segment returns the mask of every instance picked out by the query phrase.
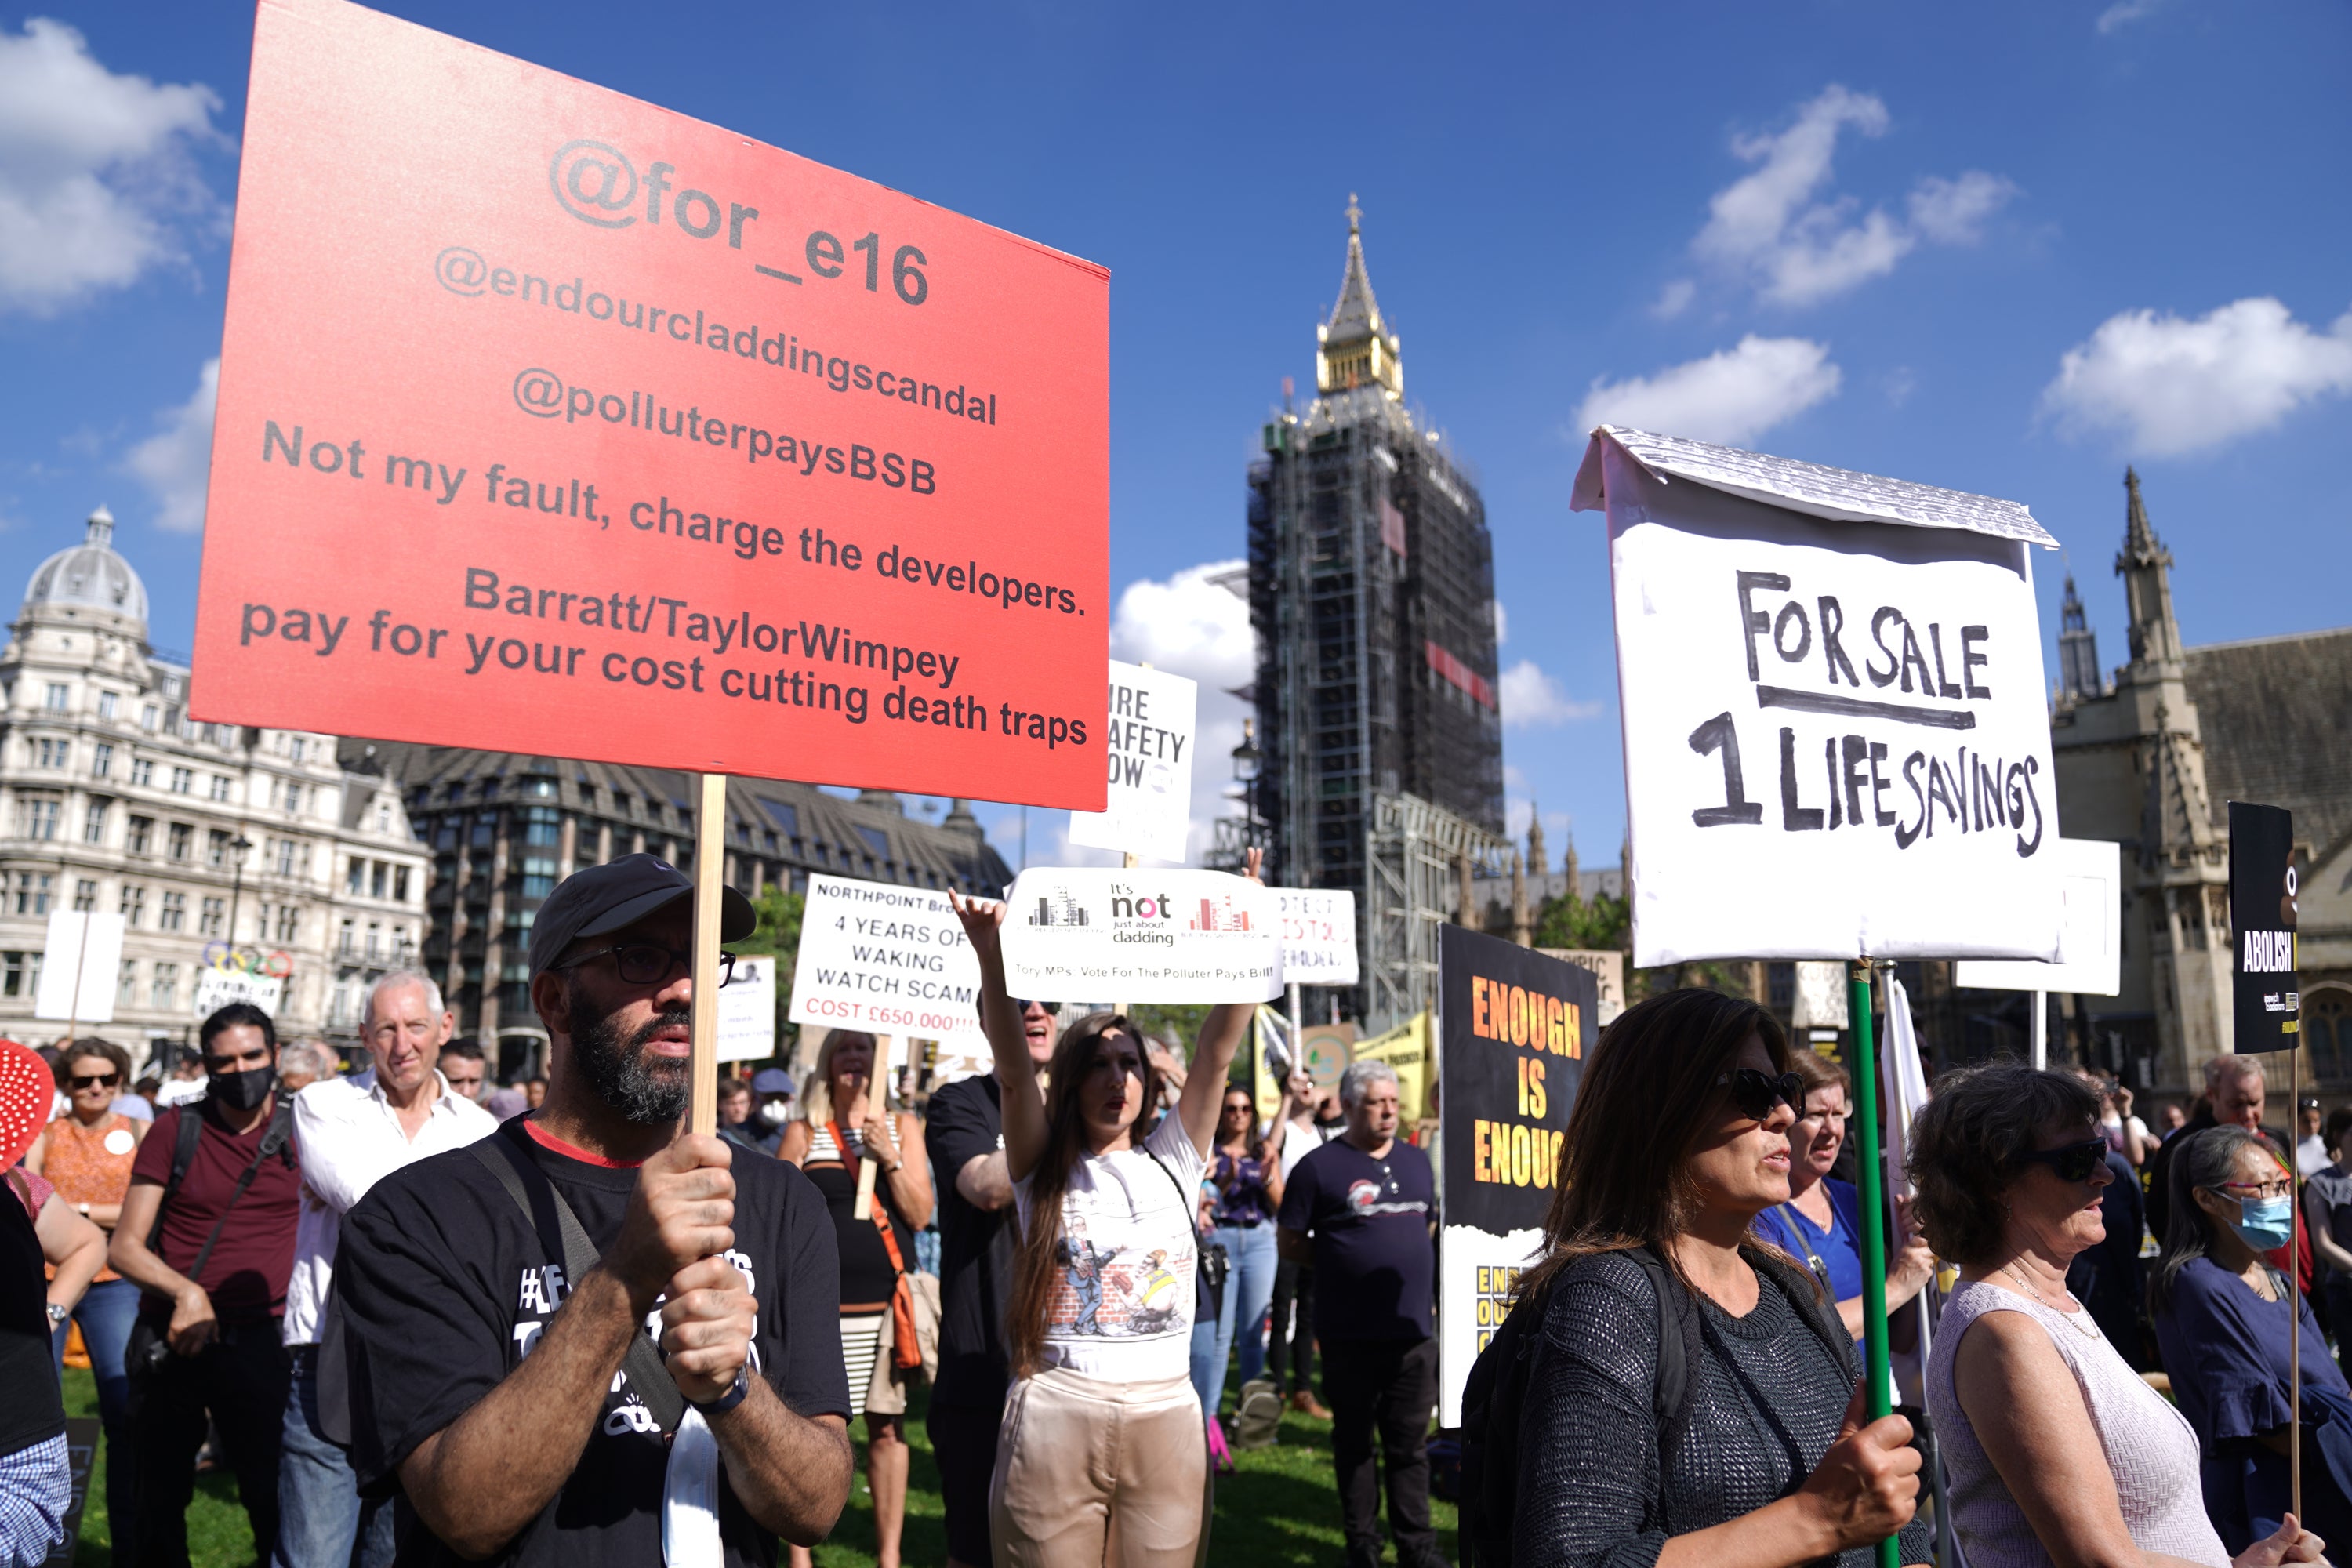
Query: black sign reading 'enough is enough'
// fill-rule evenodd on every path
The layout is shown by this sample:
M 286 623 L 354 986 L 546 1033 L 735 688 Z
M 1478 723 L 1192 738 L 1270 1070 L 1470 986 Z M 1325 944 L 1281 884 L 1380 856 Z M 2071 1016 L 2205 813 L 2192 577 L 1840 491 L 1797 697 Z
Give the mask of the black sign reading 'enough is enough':
M 2284 808 L 2232 801 L 2228 805 L 2230 842 L 2230 907 L 2233 931 L 2234 1051 L 2246 1054 L 2294 1048 L 2301 1043 L 2295 945 L 2298 872 L 2293 862 L 2292 816 Z
M 1447 1224 L 1469 1226 L 1498 1237 L 1540 1226 L 1556 1184 L 1560 1147 L 1585 1057 L 1597 1037 L 1598 983 L 1591 971 L 1450 923 L 1440 931 L 1441 1064 Z

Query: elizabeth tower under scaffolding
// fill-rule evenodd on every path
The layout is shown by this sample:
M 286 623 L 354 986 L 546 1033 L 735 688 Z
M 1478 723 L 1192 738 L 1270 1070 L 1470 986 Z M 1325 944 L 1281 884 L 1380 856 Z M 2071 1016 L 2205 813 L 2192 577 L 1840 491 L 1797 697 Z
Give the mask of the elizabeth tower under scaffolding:
M 1286 407 L 1263 428 L 1263 451 L 1248 469 L 1250 606 L 1259 655 L 1254 690 L 1264 759 L 1255 804 L 1271 834 L 1269 883 L 1356 891 L 1364 978 L 1348 1010 L 1377 1028 L 1435 1002 L 1436 927 L 1455 912 L 1460 868 L 1488 875 L 1507 869 L 1492 549 L 1478 490 L 1437 431 L 1404 405 L 1399 336 L 1383 321 L 1366 275 L 1357 208 L 1351 197 L 1346 270 L 1338 306 L 1318 333 L 1317 397 L 1302 414 Z

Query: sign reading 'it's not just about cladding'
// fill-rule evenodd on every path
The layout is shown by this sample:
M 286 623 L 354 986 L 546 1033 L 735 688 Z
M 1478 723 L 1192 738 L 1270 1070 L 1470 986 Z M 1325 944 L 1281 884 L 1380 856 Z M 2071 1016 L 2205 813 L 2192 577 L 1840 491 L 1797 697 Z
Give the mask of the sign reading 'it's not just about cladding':
M 223 346 L 191 705 L 197 718 L 1099 810 L 1108 625 L 1108 276 L 1104 268 L 737 134 L 337 0 L 263 0 L 258 11 Z

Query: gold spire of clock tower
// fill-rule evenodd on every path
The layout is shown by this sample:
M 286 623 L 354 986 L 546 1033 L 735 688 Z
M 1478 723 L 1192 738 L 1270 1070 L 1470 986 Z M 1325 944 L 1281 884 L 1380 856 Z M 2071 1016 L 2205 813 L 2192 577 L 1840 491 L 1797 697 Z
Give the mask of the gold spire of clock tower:
M 1368 279 L 1360 236 L 1361 210 L 1352 192 L 1347 212 L 1349 227 L 1347 260 L 1339 299 L 1328 322 L 1318 328 L 1317 375 L 1318 391 L 1328 395 L 1360 386 L 1378 385 L 1391 400 L 1402 399 L 1401 339 L 1382 320 Z

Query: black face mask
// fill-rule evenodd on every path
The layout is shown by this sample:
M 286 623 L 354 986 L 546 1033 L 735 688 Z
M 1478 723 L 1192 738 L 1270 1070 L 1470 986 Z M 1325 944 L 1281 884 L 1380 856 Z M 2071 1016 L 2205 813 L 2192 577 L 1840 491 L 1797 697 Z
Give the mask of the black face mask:
M 252 1111 L 266 1100 L 275 1086 L 277 1074 L 274 1068 L 265 1067 L 244 1071 L 229 1072 L 209 1071 L 209 1095 L 229 1109 L 240 1111 Z

